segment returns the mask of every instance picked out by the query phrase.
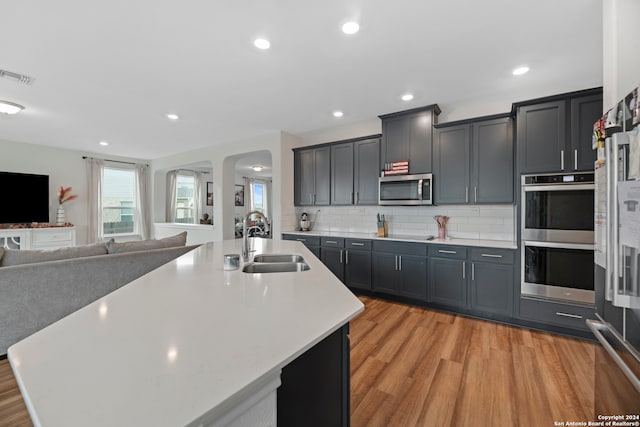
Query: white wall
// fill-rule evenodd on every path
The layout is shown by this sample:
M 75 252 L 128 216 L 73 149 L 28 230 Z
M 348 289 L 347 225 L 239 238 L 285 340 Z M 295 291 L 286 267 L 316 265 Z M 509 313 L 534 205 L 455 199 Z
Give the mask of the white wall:
M 79 198 L 64 204 L 67 221 L 73 223 L 77 228 L 77 244 L 87 244 L 88 220 L 88 194 L 86 170 L 83 156 L 90 156 L 102 159 L 106 156 L 93 153 L 54 148 L 45 146 L 0 140 L 0 171 L 49 175 L 49 193 L 50 205 L 49 214 L 50 222 L 55 222 L 55 212 L 58 206 L 57 197 L 60 186 L 72 187 L 72 193 L 77 194 Z M 109 159 L 143 163 L 148 163 L 147 160 L 107 156 Z M 2 206 L 6 205 L 9 201 L 3 201 Z
M 604 91 L 603 108 L 605 112 L 612 108 L 615 104 L 640 84 L 640 39 L 638 35 L 640 24 L 640 0 L 603 0 L 603 71 Z

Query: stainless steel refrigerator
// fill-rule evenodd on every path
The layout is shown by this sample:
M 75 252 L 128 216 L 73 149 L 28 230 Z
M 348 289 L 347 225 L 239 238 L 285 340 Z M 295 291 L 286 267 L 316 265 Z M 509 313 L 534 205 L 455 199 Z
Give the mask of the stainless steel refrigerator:
M 603 415 L 631 416 L 623 421 L 640 422 L 640 343 L 640 108 L 637 87 L 605 115 L 594 127 L 594 149 L 599 150 L 595 167 L 595 209 L 594 213 L 595 255 L 595 289 L 597 320 L 587 320 L 587 325 L 601 344 L 596 351 L 595 364 L 595 419 Z

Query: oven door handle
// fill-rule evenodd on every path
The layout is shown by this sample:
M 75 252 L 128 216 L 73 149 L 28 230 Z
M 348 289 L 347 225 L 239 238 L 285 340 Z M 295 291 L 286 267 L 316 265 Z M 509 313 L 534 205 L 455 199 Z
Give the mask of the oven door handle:
M 609 342 L 600 331 L 608 329 L 611 334 L 619 341 L 628 353 L 632 355 L 635 360 L 640 363 L 639 355 L 637 355 L 615 330 L 612 329 L 608 324 L 590 319 L 586 319 L 586 324 L 602 345 L 603 347 L 612 358 L 628 379 L 640 393 L 640 380 L 636 377 L 634 373 L 624 361 Z
M 594 250 L 595 246 L 594 244 L 565 243 L 552 242 L 536 241 L 522 241 L 523 246 L 530 246 L 552 248 L 579 249 L 580 250 Z
M 586 184 L 578 184 L 566 183 L 564 184 L 552 184 L 544 185 L 528 184 L 522 185 L 522 189 L 524 192 L 547 191 L 562 191 L 585 190 L 594 190 L 596 186 L 592 183 Z

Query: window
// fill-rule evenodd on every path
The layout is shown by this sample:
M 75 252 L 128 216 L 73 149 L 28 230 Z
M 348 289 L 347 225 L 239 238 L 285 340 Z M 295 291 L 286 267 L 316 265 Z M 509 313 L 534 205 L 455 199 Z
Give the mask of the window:
M 265 202 L 266 192 L 265 185 L 254 181 L 251 185 L 251 193 L 252 197 L 251 204 L 251 210 L 255 210 L 259 211 L 264 214 L 266 214 L 265 210 L 266 206 Z
M 105 165 L 103 173 L 102 200 L 103 213 L 102 218 L 104 235 L 129 234 L 133 234 L 135 230 L 134 212 L 136 208 L 136 172 L 132 169 L 126 169 L 107 167 Z
M 175 222 L 182 223 L 195 223 L 195 176 L 177 175 L 176 180 L 176 218 Z

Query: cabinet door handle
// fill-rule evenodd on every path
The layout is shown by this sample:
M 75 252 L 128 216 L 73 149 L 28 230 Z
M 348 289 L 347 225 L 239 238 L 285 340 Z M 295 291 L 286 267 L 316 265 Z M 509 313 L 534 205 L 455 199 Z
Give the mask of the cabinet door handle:
M 571 318 L 578 319 L 582 319 L 583 317 L 584 316 L 572 314 L 560 312 L 556 312 L 555 314 L 559 316 Z
M 398 268 L 398 257 L 396 254 L 395 259 L 395 269 L 397 272 Z
M 364 243 L 354 242 L 352 242 L 351 245 L 354 246 L 364 246 Z
M 466 277 L 466 261 L 463 261 L 462 268 L 462 278 L 465 279 Z
M 468 203 L 469 201 L 469 190 L 468 192 L 469 188 L 467 187 L 465 187 L 465 203 Z
M 477 192 L 477 186 L 475 186 L 474 189 L 474 201 L 476 204 L 478 199 Z
M 457 252 L 456 251 L 446 250 L 438 250 L 439 253 L 453 254 L 457 254 Z
M 475 281 L 475 263 L 472 263 L 472 275 L 471 280 L 474 281 Z
M 316 195 L 314 192 L 313 197 L 313 203 L 315 206 L 316 202 Z
M 482 253 L 481 255 L 482 257 L 499 258 L 503 258 L 503 255 L 493 254 Z
M 403 270 L 402 269 L 402 256 L 397 257 L 399 258 L 399 271 Z
M 562 150 L 560 151 L 561 163 L 561 170 L 564 170 L 565 169 L 564 164 L 564 150 Z
M 302 242 L 306 242 L 306 239 L 304 238 L 296 238 L 296 240 Z
M 331 244 L 335 244 L 339 243 L 337 241 L 327 240 L 326 243 Z
M 359 192 L 356 192 L 356 200 L 355 202 L 356 204 L 359 203 Z
M 576 149 L 574 149 L 574 169 L 577 170 L 578 168 L 578 150 Z
M 340 262 L 342 265 L 343 261 L 343 250 L 340 250 Z
M 313 194 L 310 193 L 309 195 L 309 199 L 311 206 L 313 203 Z
M 345 250 L 345 263 L 347 264 L 349 263 L 348 250 Z

